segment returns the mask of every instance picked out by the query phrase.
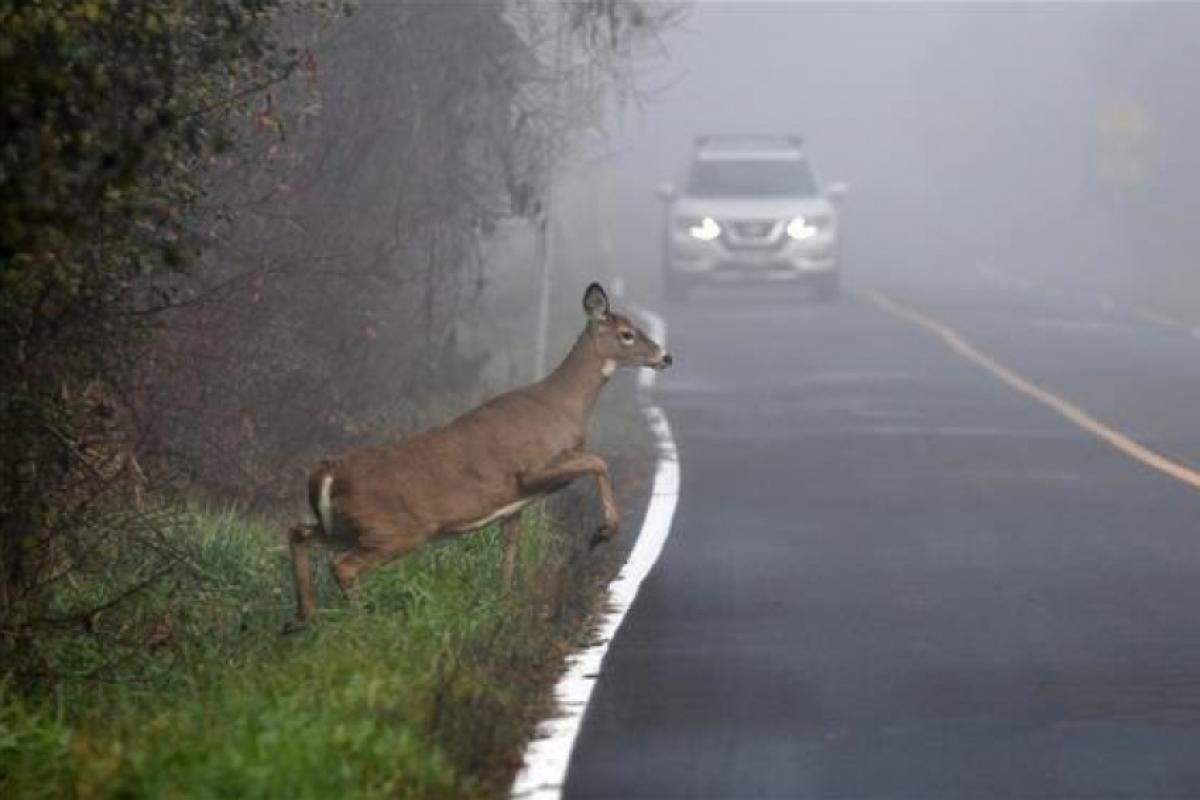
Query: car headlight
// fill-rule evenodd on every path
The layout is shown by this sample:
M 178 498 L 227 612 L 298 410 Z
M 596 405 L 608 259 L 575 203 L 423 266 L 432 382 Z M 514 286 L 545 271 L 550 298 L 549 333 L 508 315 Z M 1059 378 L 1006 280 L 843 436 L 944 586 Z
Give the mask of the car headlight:
M 688 234 L 693 238 L 703 241 L 710 241 L 717 238 L 721 232 L 721 228 L 713 218 L 709 217 L 705 217 L 697 221 L 691 220 L 683 222 Z
M 786 230 L 787 235 L 792 239 L 797 240 L 805 240 L 814 236 L 820 232 L 822 228 L 826 226 L 827 221 L 815 218 L 809 218 L 798 216 L 788 222 Z

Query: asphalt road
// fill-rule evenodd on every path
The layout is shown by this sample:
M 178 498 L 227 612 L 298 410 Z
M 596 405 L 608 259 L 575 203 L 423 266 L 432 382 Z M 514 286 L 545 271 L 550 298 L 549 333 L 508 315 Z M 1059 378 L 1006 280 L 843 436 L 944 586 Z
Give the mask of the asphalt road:
M 954 354 L 932 335 L 853 298 L 825 307 L 786 294 L 737 290 L 700 296 L 689 306 L 666 309 L 676 367 L 663 376 L 659 393 L 679 445 L 683 483 L 671 537 L 611 647 L 574 751 L 565 792 L 566 798 L 1200 798 L 1200 493 L 1129 458 Z M 882 287 L 894 297 L 949 324 L 997 360 L 1159 452 L 1194 466 L 1200 464 L 1200 338 L 1102 308 L 1094 299 L 994 285 L 979 279 L 948 287 Z

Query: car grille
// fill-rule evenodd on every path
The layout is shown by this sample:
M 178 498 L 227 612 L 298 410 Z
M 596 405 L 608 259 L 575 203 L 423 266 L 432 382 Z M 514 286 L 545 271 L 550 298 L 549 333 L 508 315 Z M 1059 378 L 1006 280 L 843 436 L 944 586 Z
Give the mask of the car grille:
M 795 272 L 794 265 L 786 261 L 769 260 L 767 261 L 722 261 L 717 263 L 715 270 L 717 274 L 736 275 L 742 275 L 775 272 Z
M 758 238 L 761 239 L 769 237 L 775 226 L 775 222 L 770 220 L 758 220 L 754 221 L 746 221 L 732 222 L 730 228 L 740 237 L 746 239 Z
M 780 229 L 780 224 L 777 220 L 767 219 L 745 220 L 729 221 L 724 225 L 725 233 L 723 240 L 727 247 L 734 249 L 754 249 L 777 248 L 781 242 Z

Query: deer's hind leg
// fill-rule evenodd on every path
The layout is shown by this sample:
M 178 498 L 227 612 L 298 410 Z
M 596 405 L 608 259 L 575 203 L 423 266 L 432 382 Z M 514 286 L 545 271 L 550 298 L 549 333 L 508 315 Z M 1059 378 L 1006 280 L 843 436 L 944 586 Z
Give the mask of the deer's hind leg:
M 429 538 L 428 532 L 412 530 L 387 531 L 387 535 L 365 535 L 356 546 L 337 555 L 331 561 L 331 569 L 334 577 L 346 598 L 352 602 L 357 602 L 359 595 L 359 580 L 367 571 L 409 553 Z
M 377 551 L 371 551 L 355 548 L 341 553 L 331 559 L 331 570 L 335 580 L 346 598 L 352 603 L 356 603 L 360 597 L 359 580 L 361 575 L 384 560 Z
M 297 524 L 288 531 L 289 546 L 292 563 L 297 611 L 296 618 L 285 626 L 285 632 L 290 632 L 302 628 L 315 614 L 315 601 L 313 596 L 309 546 L 314 539 L 323 539 L 323 535 L 318 524 Z

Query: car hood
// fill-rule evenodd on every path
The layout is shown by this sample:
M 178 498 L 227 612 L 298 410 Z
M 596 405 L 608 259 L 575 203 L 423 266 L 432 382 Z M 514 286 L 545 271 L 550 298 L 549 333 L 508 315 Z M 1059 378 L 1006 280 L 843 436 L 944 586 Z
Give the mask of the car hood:
M 672 206 L 671 213 L 673 217 L 690 218 L 712 217 L 716 219 L 781 219 L 798 216 L 832 216 L 836 212 L 828 199 L 820 197 L 780 198 L 753 198 L 741 197 L 727 198 L 706 198 L 680 197 Z

